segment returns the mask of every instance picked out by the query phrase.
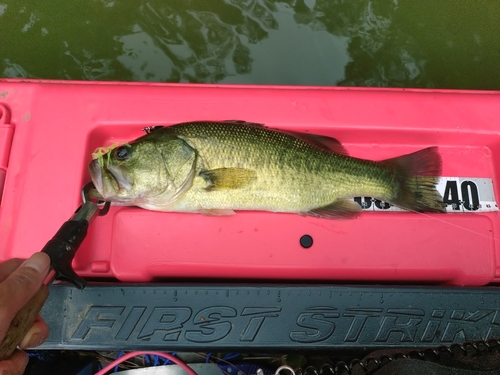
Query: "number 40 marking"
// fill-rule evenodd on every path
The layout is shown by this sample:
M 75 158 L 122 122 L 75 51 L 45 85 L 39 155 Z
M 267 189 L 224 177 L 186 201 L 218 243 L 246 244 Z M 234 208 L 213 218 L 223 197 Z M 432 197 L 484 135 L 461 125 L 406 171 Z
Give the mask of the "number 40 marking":
M 444 191 L 443 202 L 448 205 L 450 205 L 455 210 L 460 210 L 461 203 L 465 209 L 471 211 L 475 211 L 480 208 L 479 197 L 477 185 L 472 181 L 464 180 L 460 185 L 460 191 L 462 200 L 460 200 L 457 181 L 447 181 L 446 186 Z

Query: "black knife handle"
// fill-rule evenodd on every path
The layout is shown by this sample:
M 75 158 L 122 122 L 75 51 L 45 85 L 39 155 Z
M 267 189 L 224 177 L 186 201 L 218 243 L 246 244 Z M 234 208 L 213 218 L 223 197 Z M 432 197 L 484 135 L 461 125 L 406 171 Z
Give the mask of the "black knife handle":
M 74 271 L 72 267 L 72 262 L 77 251 L 86 236 L 89 225 L 88 221 L 83 219 L 78 221 L 70 220 L 65 222 L 57 232 L 53 238 L 47 242 L 42 251 L 48 254 L 51 260 L 51 266 L 57 273 L 56 278 L 62 279 L 72 283 L 79 289 L 83 289 L 86 284 L 85 280 L 79 277 Z

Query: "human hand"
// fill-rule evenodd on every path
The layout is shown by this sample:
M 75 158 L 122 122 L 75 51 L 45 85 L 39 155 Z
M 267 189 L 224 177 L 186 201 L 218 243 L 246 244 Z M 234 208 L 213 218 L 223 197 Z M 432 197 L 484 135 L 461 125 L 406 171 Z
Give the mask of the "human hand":
M 4 339 L 12 321 L 18 312 L 40 289 L 49 272 L 50 260 L 47 254 L 41 252 L 37 252 L 27 260 L 17 259 L 11 259 L 4 262 L 0 263 L 0 343 Z M 23 349 L 37 346 L 41 344 L 47 339 L 49 332 L 47 325 L 39 315 L 34 323 L 19 345 L 19 347 Z M 22 350 L 16 349 L 13 355 L 7 360 L 0 361 L 0 375 L 22 375 L 28 363 L 28 355 Z

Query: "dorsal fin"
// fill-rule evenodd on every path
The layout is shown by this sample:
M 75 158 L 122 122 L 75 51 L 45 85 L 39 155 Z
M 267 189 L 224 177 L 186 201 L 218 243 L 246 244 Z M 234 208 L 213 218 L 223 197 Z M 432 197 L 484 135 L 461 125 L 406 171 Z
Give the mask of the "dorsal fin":
M 163 126 L 149 126 L 144 128 L 141 130 L 148 134 L 156 130 L 165 127 Z
M 250 126 L 262 128 L 267 128 L 264 124 L 260 123 L 250 122 L 242 120 L 225 120 L 224 123 L 236 124 Z
M 343 155 L 348 156 L 348 152 L 338 140 L 334 138 L 322 135 L 312 134 L 279 129 L 267 127 L 266 125 L 259 123 L 248 122 L 243 120 L 227 120 L 223 122 L 243 125 L 256 127 L 260 128 L 264 128 L 275 131 L 287 134 L 304 141 L 314 146 L 326 151 L 330 151 L 339 154 Z
M 330 151 L 339 154 L 343 155 L 348 156 L 348 152 L 338 140 L 334 138 L 322 135 L 312 134 L 299 132 L 289 131 L 281 131 L 293 136 L 302 140 L 314 146 L 326 151 Z

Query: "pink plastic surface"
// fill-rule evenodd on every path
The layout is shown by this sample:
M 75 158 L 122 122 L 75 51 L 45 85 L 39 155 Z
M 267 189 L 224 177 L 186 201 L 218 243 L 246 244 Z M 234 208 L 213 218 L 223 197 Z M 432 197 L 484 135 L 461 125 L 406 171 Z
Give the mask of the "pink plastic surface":
M 93 149 L 118 141 L 126 141 L 141 135 L 143 127 L 172 124 L 185 121 L 238 119 L 264 123 L 272 127 L 322 134 L 340 139 L 352 156 L 381 160 L 437 144 L 443 159 L 443 176 L 498 178 L 500 165 L 500 92 L 485 92 L 288 87 L 264 87 L 97 83 L 0 80 L 0 102 L 10 113 L 9 121 L 0 122 L 0 170 L 7 171 L 0 209 L 0 259 L 26 257 L 40 249 L 80 204 L 80 189 L 89 179 L 87 168 Z M 95 220 L 75 259 L 74 268 L 82 277 L 114 277 L 123 281 L 147 281 L 172 278 L 223 278 L 440 283 L 462 285 L 482 285 L 499 280 L 500 224 L 498 212 L 465 214 L 425 215 L 406 213 L 368 212 L 351 221 L 333 221 L 288 214 L 241 212 L 229 217 L 208 217 L 197 214 L 160 213 L 135 208 L 113 207 L 108 215 Z M 315 244 L 309 249 L 300 247 L 299 240 L 303 234 L 312 235 Z

